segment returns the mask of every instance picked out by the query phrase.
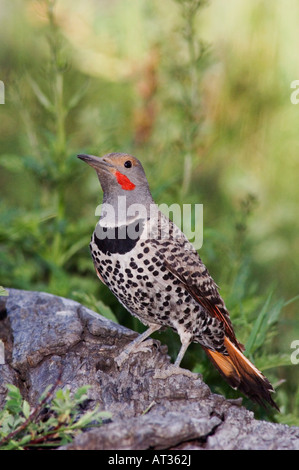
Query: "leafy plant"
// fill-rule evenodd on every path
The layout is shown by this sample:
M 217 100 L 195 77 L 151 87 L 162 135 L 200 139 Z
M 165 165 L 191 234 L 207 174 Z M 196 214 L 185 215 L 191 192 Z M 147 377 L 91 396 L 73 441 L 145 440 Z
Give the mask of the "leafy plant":
M 29 404 L 22 396 L 19 388 L 11 384 L 7 384 L 7 394 L 5 406 L 0 412 L 0 450 L 17 450 L 60 446 L 68 443 L 79 433 L 88 428 L 101 425 L 104 419 L 110 418 L 111 414 L 103 411 L 99 411 L 97 407 L 90 411 L 82 412 L 81 407 L 87 399 L 87 394 L 88 386 L 80 387 L 72 396 L 69 389 L 62 390 L 62 389 L 57 390 L 54 397 L 53 396 L 56 385 L 48 387 L 41 396 L 38 405 L 33 409 Z
M 24 174 L 30 178 L 32 191 L 35 196 L 29 210 L 23 207 L 18 209 L 4 206 L 0 208 L 2 213 L 2 222 L 0 230 L 0 244 L 5 244 L 5 250 L 1 250 L 0 258 L 1 262 L 0 275 L 8 273 L 8 285 L 19 279 L 16 287 L 27 288 L 33 283 L 44 290 L 48 290 L 61 295 L 70 295 L 73 287 L 79 285 L 78 277 L 72 276 L 73 283 L 67 279 L 65 267 L 70 265 L 73 259 L 83 247 L 88 247 L 89 235 L 92 228 L 76 219 L 76 210 L 72 209 L 68 196 L 78 176 L 80 169 L 75 157 L 78 149 L 72 151 L 69 142 L 71 135 L 67 128 L 75 117 L 77 107 L 86 92 L 88 80 L 78 84 L 77 88 L 70 90 L 70 82 L 75 82 L 68 57 L 66 43 L 57 24 L 54 12 L 55 0 L 44 0 L 44 4 L 48 26 L 44 36 L 47 40 L 48 51 L 47 58 L 38 72 L 38 78 L 34 77 L 34 72 L 27 71 L 24 78 L 16 80 L 11 97 L 24 131 L 23 151 L 19 153 L 3 153 L 0 157 L 0 166 L 12 174 L 14 182 Z M 14 262 L 11 258 L 11 252 L 15 252 Z M 19 245 L 21 250 L 15 249 Z
M 160 44 L 162 85 L 158 93 L 159 101 L 163 104 L 157 122 L 162 124 L 156 126 L 156 132 L 150 146 L 156 143 L 157 153 L 161 152 L 161 146 L 165 155 L 158 166 L 157 178 L 161 187 L 155 190 L 158 195 L 162 189 L 168 189 L 166 185 L 179 188 L 174 193 L 176 202 L 181 201 L 190 195 L 193 171 L 201 156 L 203 144 L 203 138 L 202 125 L 204 116 L 202 98 L 202 80 L 210 59 L 208 44 L 200 37 L 199 30 L 200 15 L 207 4 L 206 0 L 173 0 L 172 5 L 176 12 L 176 20 L 168 32 L 164 41 Z M 176 158 L 176 171 L 170 180 L 168 171 Z

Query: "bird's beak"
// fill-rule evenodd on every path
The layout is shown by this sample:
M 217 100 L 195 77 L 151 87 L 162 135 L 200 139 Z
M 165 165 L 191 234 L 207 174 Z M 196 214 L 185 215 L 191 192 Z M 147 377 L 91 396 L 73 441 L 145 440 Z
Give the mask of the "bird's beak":
M 110 172 L 114 170 L 114 168 L 112 164 L 105 158 L 100 158 L 92 155 L 80 154 L 76 156 L 94 168 L 97 172 L 100 171 L 108 171 Z

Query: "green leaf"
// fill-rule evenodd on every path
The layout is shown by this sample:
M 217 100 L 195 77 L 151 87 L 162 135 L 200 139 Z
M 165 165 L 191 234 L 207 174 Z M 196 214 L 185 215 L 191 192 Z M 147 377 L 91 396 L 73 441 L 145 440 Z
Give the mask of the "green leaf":
M 8 296 L 9 294 L 8 292 L 4 287 L 0 286 L 0 296 Z
M 273 325 L 277 322 L 284 304 L 284 300 L 278 300 L 275 305 L 269 308 L 265 315 L 259 331 L 256 340 L 255 345 L 255 349 L 263 345 L 269 331 L 272 325 Z
M 37 83 L 36 83 L 28 74 L 27 79 L 35 95 L 42 106 L 49 111 L 52 112 L 54 108 L 52 104 L 48 98 L 42 91 Z
M 256 345 L 256 343 L 257 337 L 261 330 L 264 321 L 265 321 L 269 307 L 272 295 L 272 291 L 268 297 L 254 324 L 248 339 L 245 346 L 246 354 L 248 355 L 252 353 Z
M 8 388 L 8 393 L 7 397 L 11 399 L 15 399 L 22 400 L 22 396 L 20 392 L 19 388 L 12 384 L 6 384 L 7 390 Z
M 29 403 L 25 400 L 23 402 L 22 410 L 24 415 L 26 419 L 30 416 L 30 407 Z
M 73 94 L 66 106 L 67 110 L 69 111 L 76 106 L 86 93 L 89 83 L 87 80 L 84 85 L 79 88 L 77 92 Z
M 19 443 L 15 440 L 11 439 L 3 448 L 6 450 L 11 450 L 20 449 Z
M 68 250 L 65 251 L 65 253 L 61 253 L 60 259 L 61 257 L 61 263 L 63 264 L 65 263 L 80 250 L 84 247 L 88 245 L 90 236 L 86 237 L 84 237 L 71 245 Z
M 285 302 L 283 306 L 285 306 L 283 307 L 287 306 L 296 301 L 299 300 L 299 295 L 296 296 Z
M 0 166 L 10 171 L 15 172 L 20 172 L 24 171 L 25 166 L 25 162 L 24 161 L 23 156 L 19 155 L 9 154 L 2 154 L 0 157 Z
M 44 391 L 42 393 L 39 399 L 39 403 L 41 403 L 46 397 L 53 386 L 51 383 L 50 385 L 48 385 Z
M 88 398 L 87 393 L 87 392 L 90 387 L 91 386 L 85 386 L 81 387 L 76 391 L 74 395 L 74 399 L 79 403 L 80 403 Z
M 103 411 L 98 411 L 97 407 L 94 410 L 88 411 L 82 416 L 79 419 L 73 426 L 73 428 L 77 428 L 79 429 L 84 428 L 88 426 L 93 422 L 95 422 L 99 424 L 101 424 L 103 419 L 107 419 L 112 417 L 111 413 Z
M 290 354 L 270 354 L 266 356 L 259 357 L 255 362 L 256 367 L 257 367 L 264 372 L 265 371 L 269 369 L 281 367 L 279 366 L 290 366 L 292 365 L 290 357 Z
M 26 434 L 28 435 L 23 436 L 19 442 L 19 446 L 23 446 L 27 444 L 31 441 L 32 437 L 30 434 Z

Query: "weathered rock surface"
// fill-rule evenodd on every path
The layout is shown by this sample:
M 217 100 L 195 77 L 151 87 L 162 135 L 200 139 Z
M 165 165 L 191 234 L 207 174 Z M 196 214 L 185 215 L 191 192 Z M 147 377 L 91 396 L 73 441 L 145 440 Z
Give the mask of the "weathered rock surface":
M 114 359 L 126 344 L 136 336 L 135 332 L 112 322 L 74 301 L 39 292 L 29 292 L 9 289 L 9 297 L 0 297 L 0 337 L 5 345 L 5 364 L 0 365 L 0 406 L 3 406 L 6 391 L 5 384 L 12 383 L 18 386 L 27 400 L 34 405 L 46 386 L 54 383 L 61 373 L 61 387 L 69 387 L 72 391 L 85 384 L 91 385 L 89 392 L 89 407 L 99 403 L 100 407 L 112 413 L 112 420 L 102 426 L 81 434 L 66 448 L 73 449 L 273 449 L 299 449 L 299 428 L 255 420 L 253 414 L 244 408 L 217 395 L 212 394 L 201 378 L 195 379 L 181 375 L 175 375 L 162 379 L 154 378 L 155 371 L 169 366 L 169 359 L 165 352 L 166 348 L 155 340 L 150 352 L 141 352 L 130 357 L 120 370 L 116 366 Z

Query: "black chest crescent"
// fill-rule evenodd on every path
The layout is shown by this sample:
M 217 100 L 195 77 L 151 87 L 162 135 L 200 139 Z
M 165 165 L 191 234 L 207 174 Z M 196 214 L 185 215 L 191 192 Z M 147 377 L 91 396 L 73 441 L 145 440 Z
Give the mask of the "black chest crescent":
M 109 252 L 113 254 L 124 254 L 129 252 L 133 250 L 140 238 L 144 228 L 144 219 L 138 219 L 130 224 L 113 227 L 105 227 L 98 224 L 96 227 L 94 234 L 94 242 L 97 246 L 101 253 L 105 254 Z

